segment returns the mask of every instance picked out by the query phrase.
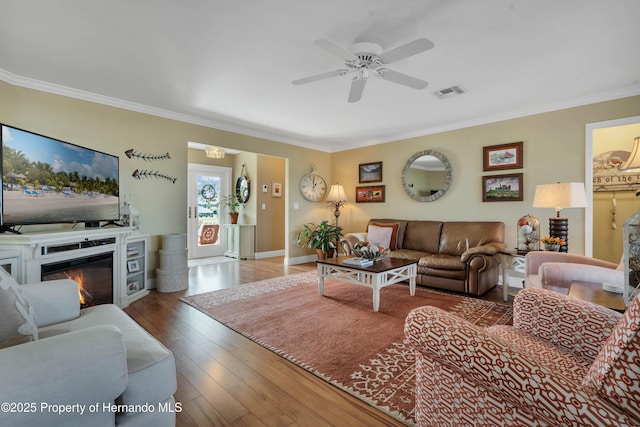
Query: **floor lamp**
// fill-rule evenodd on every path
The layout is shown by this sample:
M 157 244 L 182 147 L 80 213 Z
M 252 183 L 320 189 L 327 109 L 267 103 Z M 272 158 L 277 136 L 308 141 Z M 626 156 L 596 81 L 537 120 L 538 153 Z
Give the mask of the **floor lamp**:
M 533 203 L 533 207 L 540 208 L 555 208 L 556 212 L 556 217 L 549 217 L 549 235 L 552 237 L 558 237 L 565 240 L 565 245 L 560 247 L 560 252 L 568 252 L 568 218 L 564 217 L 560 217 L 561 210 L 565 208 L 583 208 L 587 206 L 586 194 L 584 186 L 584 183 L 574 182 L 569 183 L 561 183 L 537 185 Z
M 345 193 L 343 186 L 339 184 L 336 184 L 331 186 L 329 193 L 326 200 L 329 204 L 334 207 L 335 224 L 338 226 L 338 219 L 340 215 L 340 209 L 348 200 Z

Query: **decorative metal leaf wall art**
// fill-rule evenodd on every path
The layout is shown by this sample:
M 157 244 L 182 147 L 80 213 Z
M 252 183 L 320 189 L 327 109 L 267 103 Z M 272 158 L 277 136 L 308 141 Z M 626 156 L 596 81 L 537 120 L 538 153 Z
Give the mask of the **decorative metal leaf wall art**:
M 133 172 L 132 176 L 137 179 L 140 180 L 144 178 L 154 178 L 167 180 L 171 182 L 171 183 L 175 183 L 177 179 L 176 177 L 172 177 L 158 171 L 148 170 L 145 169 L 141 170 L 137 169 Z
M 161 154 L 156 154 L 140 153 L 133 149 L 128 149 L 130 150 L 125 151 L 125 155 L 129 158 L 138 158 L 147 161 L 153 161 L 170 159 L 169 153 Z

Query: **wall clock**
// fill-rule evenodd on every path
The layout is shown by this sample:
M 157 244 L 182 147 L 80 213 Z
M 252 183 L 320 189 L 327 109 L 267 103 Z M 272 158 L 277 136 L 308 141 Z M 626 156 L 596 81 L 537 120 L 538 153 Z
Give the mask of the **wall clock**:
M 300 191 L 303 197 L 307 200 L 314 202 L 320 201 L 324 198 L 327 191 L 327 186 L 325 181 L 323 177 L 317 174 L 312 170 L 312 172 L 302 177 L 299 185 Z
M 248 179 L 244 174 L 237 179 L 236 184 L 236 194 L 238 201 L 242 204 L 247 203 L 249 199 L 250 193 L 250 183 Z
M 210 184 L 207 184 L 203 186 L 201 190 L 201 194 L 204 199 L 208 201 L 211 201 L 216 198 L 216 191 L 214 186 Z

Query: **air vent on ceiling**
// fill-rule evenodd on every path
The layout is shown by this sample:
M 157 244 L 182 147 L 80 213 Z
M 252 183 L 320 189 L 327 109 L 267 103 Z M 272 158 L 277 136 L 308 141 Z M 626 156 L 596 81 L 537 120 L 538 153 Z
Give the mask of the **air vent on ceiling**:
M 460 85 L 456 85 L 451 87 L 447 88 L 434 92 L 435 93 L 433 94 L 442 99 L 449 98 L 458 95 L 460 95 L 466 92 L 466 89 Z

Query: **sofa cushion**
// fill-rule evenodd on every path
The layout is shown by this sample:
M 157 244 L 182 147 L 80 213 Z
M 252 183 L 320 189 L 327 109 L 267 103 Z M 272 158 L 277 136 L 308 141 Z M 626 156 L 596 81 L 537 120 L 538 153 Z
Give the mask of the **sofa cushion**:
M 403 249 L 403 242 L 405 235 L 406 230 L 407 220 L 391 219 L 369 219 L 368 225 L 374 224 L 379 226 L 381 225 L 392 224 L 390 225 L 398 224 L 396 239 L 396 249 Z
M 383 226 L 369 225 L 367 235 L 367 241 L 371 243 L 376 244 L 381 247 L 391 249 L 391 244 L 393 232 L 393 227 Z
M 464 271 L 466 267 L 465 263 L 461 262 L 460 257 L 451 256 L 449 255 L 437 254 L 431 254 L 421 258 L 418 264 L 420 266 L 432 269 L 441 270 L 445 270 Z
M 640 357 L 640 295 L 637 295 L 628 307 L 611 335 L 598 355 L 584 379 L 583 384 L 598 391 L 601 396 L 636 417 L 640 420 L 640 366 L 638 362 Z
M 151 403 L 163 401 L 176 392 L 176 372 L 173 354 L 149 334 L 117 306 L 108 304 L 83 309 L 79 318 L 40 329 L 40 336 L 48 336 L 83 329 L 91 326 L 109 324 L 115 325 L 122 333 L 127 356 L 128 383 L 125 391 L 118 399 L 118 404 L 142 404 L 147 402 Z
M 413 260 L 419 261 L 423 257 L 429 255 L 429 254 L 423 251 L 412 250 L 408 249 L 398 249 L 391 252 L 387 255 L 390 257 L 402 259 Z
M 504 223 L 500 222 L 487 222 L 469 221 L 467 222 L 445 222 L 442 227 L 442 231 L 439 248 L 436 253 L 460 256 L 469 248 L 483 245 L 494 242 L 503 242 L 504 238 Z
M 434 254 L 438 253 L 443 223 L 438 221 L 408 221 L 407 224 L 402 248 L 416 250 Z
M 382 231 L 386 234 L 390 228 L 391 232 L 390 237 L 386 245 L 382 245 L 392 251 L 397 249 L 397 237 L 398 233 L 399 223 L 371 223 L 368 229 L 368 233 L 371 233 L 372 228 L 379 232 Z M 366 239 L 373 243 L 374 241 L 369 238 Z M 384 230 L 376 230 L 381 228 Z
M 34 308 L 23 294 L 19 286 L 13 277 L 0 267 L 0 348 L 3 348 L 36 340 L 38 339 L 38 334 L 36 318 Z
M 554 345 L 548 341 L 534 336 L 511 326 L 501 325 L 497 325 L 486 328 L 486 330 L 506 344 L 515 348 L 523 354 L 527 354 L 536 359 L 535 363 L 540 366 L 544 366 L 550 370 L 560 373 L 575 382 L 581 382 L 589 368 L 590 363 L 587 359 L 575 354 L 570 351 Z

